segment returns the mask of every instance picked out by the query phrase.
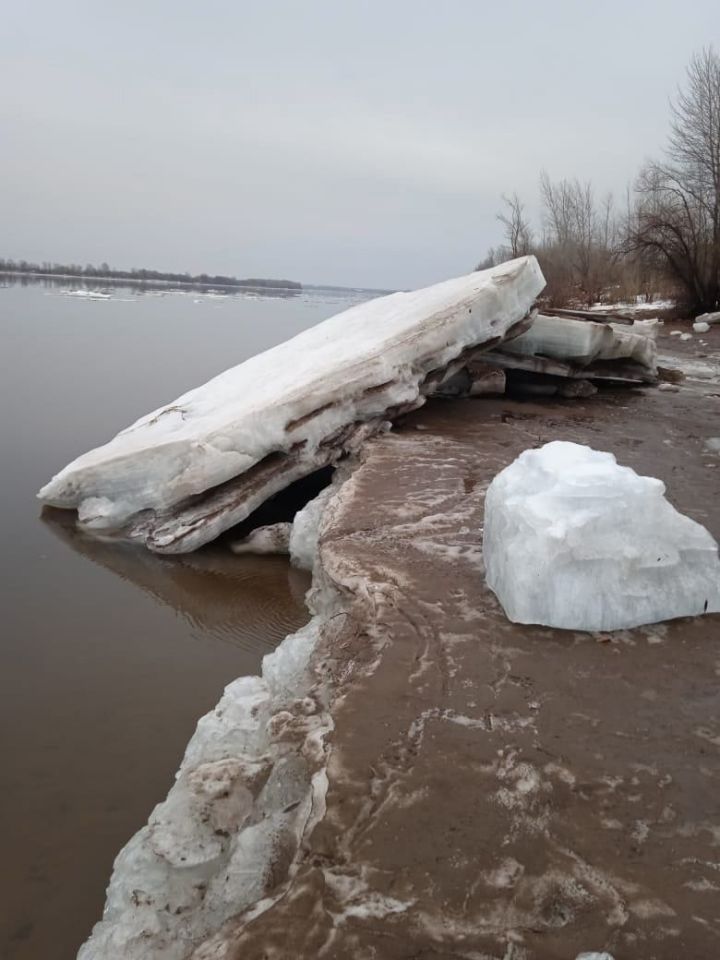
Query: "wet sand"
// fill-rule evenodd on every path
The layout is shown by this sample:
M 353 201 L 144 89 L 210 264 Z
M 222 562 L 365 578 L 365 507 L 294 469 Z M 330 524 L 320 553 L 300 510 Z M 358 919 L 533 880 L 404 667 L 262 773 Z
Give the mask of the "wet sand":
M 412 415 L 393 433 L 371 442 L 322 538 L 323 570 L 348 601 L 349 614 L 338 636 L 336 624 L 316 659 L 318 687 L 331 691 L 334 730 L 329 740 L 327 811 L 303 843 L 295 867 L 276 889 L 274 902 L 261 915 L 227 925 L 219 952 L 199 948 L 196 958 L 287 958 L 567 960 L 582 950 L 610 950 L 616 960 L 710 958 L 720 951 L 720 693 L 720 614 L 597 636 L 510 624 L 484 583 L 481 550 L 484 493 L 495 474 L 525 449 L 555 439 L 573 440 L 616 453 L 619 462 L 665 481 L 670 502 L 720 536 L 720 457 L 706 453 L 703 438 L 720 434 L 720 379 L 687 379 L 679 391 L 605 391 L 589 400 L 539 404 L 501 399 L 434 403 Z M 683 345 L 664 333 L 659 347 L 710 365 L 720 374 L 720 328 Z

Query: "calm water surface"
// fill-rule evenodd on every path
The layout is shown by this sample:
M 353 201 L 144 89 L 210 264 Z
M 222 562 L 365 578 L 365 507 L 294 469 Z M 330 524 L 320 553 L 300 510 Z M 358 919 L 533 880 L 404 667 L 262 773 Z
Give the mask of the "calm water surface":
M 309 581 L 280 558 L 235 558 L 218 545 L 182 559 L 157 558 L 138 550 L 101 544 L 76 533 L 70 515 L 53 511 L 42 517 L 34 492 L 70 459 L 107 439 L 131 421 L 230 366 L 343 309 L 363 294 L 305 294 L 288 299 L 239 296 L 209 297 L 196 293 L 139 293 L 116 287 L 109 301 L 75 298 L 50 285 L 0 287 L 0 440 L 2 541 L 1 564 L 0 729 L 3 740 L 0 809 L 2 864 L 0 870 L 0 957 L 6 960 L 70 960 L 99 917 L 114 856 L 167 791 L 197 719 L 217 701 L 224 685 L 239 675 L 258 672 L 262 656 L 307 619 L 302 599 Z

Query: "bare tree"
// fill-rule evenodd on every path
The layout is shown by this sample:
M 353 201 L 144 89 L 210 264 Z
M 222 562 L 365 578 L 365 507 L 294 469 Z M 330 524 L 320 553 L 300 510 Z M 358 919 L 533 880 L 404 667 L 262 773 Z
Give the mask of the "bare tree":
M 636 184 L 637 200 L 627 226 L 626 250 L 650 257 L 660 257 L 682 290 L 689 305 L 696 310 L 712 310 L 720 306 L 720 58 L 711 47 L 695 55 L 688 66 L 686 88 L 680 89 L 672 106 L 672 121 L 665 162 L 649 162 L 641 171 Z
M 591 182 L 581 183 L 578 179 L 553 182 L 544 170 L 539 181 L 543 207 L 543 237 L 538 253 L 548 281 L 548 296 L 556 304 L 576 297 L 590 303 L 598 300 L 614 278 L 617 226 L 612 196 L 608 195 L 598 205 Z
M 486 256 L 476 265 L 475 270 L 479 271 L 491 268 L 502 262 L 507 258 L 504 254 L 504 248 L 498 248 L 490 247 L 487 252 Z
M 504 225 L 506 243 L 510 256 L 514 258 L 526 255 L 530 252 L 532 244 L 532 230 L 524 214 L 524 207 L 517 194 L 513 193 L 510 197 L 503 195 L 502 199 L 506 207 L 505 211 L 497 215 L 497 220 Z

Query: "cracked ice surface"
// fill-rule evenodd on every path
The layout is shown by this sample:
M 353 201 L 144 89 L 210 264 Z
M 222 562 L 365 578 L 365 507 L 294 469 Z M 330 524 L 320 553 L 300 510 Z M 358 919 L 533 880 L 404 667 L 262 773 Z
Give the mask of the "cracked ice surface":
M 554 441 L 539 449 L 527 450 L 496 476 L 487 492 L 483 546 L 488 584 L 495 593 L 510 620 L 578 630 L 599 631 L 616 630 L 680 617 L 720 611 L 720 562 L 717 543 L 704 527 L 677 511 L 666 499 L 662 481 L 637 475 L 632 469 L 618 465 L 614 456 L 576 443 Z
M 100 533 L 120 533 L 162 553 L 193 550 L 244 518 L 267 497 L 300 476 L 334 461 L 353 442 L 383 427 L 392 412 L 423 404 L 423 384 L 429 374 L 445 368 L 468 348 L 499 342 L 525 319 L 545 283 L 535 257 L 525 257 L 486 271 L 478 272 L 409 293 L 399 293 L 360 304 L 227 371 L 134 423 L 106 444 L 81 456 L 58 473 L 38 494 L 44 502 L 58 507 L 77 509 L 82 526 Z M 358 438 L 342 432 L 360 425 L 368 429 Z M 196 499 L 210 491 L 217 493 L 205 506 Z

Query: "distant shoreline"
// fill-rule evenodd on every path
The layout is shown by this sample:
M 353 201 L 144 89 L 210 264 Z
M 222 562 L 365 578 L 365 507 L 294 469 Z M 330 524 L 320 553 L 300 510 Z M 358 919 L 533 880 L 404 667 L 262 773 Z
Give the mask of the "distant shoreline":
M 18 279 L 82 282 L 86 286 L 100 285 L 113 286 L 134 286 L 195 289 L 218 289 L 240 291 L 258 291 L 296 294 L 303 292 L 321 291 L 363 293 L 384 296 L 397 292 L 393 289 L 353 287 L 319 284 L 302 284 L 294 281 L 260 280 L 240 280 L 229 282 L 149 278 L 143 278 L 136 276 L 114 276 L 110 274 L 91 276 L 85 274 L 69 272 L 58 273 L 42 271 L 18 270 L 9 270 L 0 266 L 0 278 L 7 277 Z
M 59 273 L 23 270 L 9 270 L 0 268 L 0 276 L 55 280 L 75 280 L 91 286 L 95 284 L 157 286 L 210 289 L 251 290 L 270 290 L 298 292 L 303 289 L 302 284 L 292 281 L 258 280 L 216 281 L 187 280 L 118 275 L 89 275 L 77 273 Z

